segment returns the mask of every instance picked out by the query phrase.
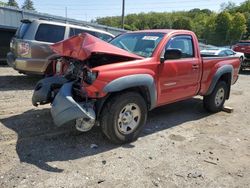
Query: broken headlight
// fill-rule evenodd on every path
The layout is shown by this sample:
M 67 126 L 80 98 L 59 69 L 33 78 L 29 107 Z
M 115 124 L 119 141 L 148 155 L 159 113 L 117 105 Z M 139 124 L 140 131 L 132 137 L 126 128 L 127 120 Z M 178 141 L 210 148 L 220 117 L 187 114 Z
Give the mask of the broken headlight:
M 98 75 L 98 72 L 97 71 L 93 71 L 89 69 L 86 69 L 85 75 L 83 81 L 88 84 L 91 85 L 96 79 Z

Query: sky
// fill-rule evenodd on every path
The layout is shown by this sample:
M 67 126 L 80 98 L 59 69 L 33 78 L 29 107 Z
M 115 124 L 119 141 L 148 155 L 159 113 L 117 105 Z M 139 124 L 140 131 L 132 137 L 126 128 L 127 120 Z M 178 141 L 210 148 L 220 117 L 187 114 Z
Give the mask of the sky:
M 122 0 L 67 0 L 62 0 L 58 1 L 54 0 L 33 0 L 35 8 L 38 12 L 47 13 L 60 16 L 65 16 L 67 11 L 67 17 L 81 20 L 88 21 L 92 20 L 98 17 L 113 16 L 120 16 L 122 11 Z M 206 8 L 218 12 L 220 9 L 220 5 L 225 2 L 229 2 L 226 0 L 177 0 L 173 1 L 169 0 L 125 0 L 125 15 L 132 13 L 148 12 L 152 11 L 157 12 L 168 12 L 185 10 L 189 10 L 195 8 L 205 9 Z M 243 0 L 233 0 L 231 1 L 237 4 L 237 5 L 245 1 Z M 18 2 L 19 6 L 23 4 L 24 0 L 15 0 Z M 1 0 L 6 2 L 9 0 Z

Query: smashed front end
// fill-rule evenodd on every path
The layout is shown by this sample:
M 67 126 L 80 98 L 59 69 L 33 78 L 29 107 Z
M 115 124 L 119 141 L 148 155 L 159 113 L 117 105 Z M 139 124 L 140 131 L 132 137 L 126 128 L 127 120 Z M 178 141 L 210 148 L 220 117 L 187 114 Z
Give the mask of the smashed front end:
M 74 121 L 77 129 L 81 131 L 88 131 L 97 123 L 96 118 L 96 103 L 99 97 L 91 95 L 89 91 L 87 90 L 88 86 L 92 86 L 98 78 L 98 71 L 92 69 L 94 68 L 103 65 L 119 62 L 127 61 L 133 59 L 140 59 L 141 57 L 137 56 L 87 34 L 81 34 L 81 35 L 73 37 L 64 41 L 54 44 L 51 47 L 53 51 L 57 53 L 61 57 L 51 60 L 54 76 L 42 79 L 37 84 L 33 93 L 32 102 L 34 106 L 36 106 L 51 103 L 51 112 L 54 123 L 58 126 Z
M 97 72 L 92 71 L 85 66 L 80 66 L 80 61 L 75 61 L 67 62 L 65 58 L 64 60 L 60 59 L 59 62 L 65 61 L 64 63 L 67 68 L 63 74 L 57 74 L 54 76 L 42 79 L 37 83 L 33 94 L 32 101 L 33 105 L 36 106 L 51 103 L 51 112 L 54 123 L 58 126 L 64 125 L 64 124 L 72 121 L 76 121 L 76 128 L 81 131 L 87 131 L 94 126 L 96 117 L 94 109 L 94 104 L 95 100 L 88 97 L 86 92 L 84 88 L 84 85 L 93 83 L 97 76 Z

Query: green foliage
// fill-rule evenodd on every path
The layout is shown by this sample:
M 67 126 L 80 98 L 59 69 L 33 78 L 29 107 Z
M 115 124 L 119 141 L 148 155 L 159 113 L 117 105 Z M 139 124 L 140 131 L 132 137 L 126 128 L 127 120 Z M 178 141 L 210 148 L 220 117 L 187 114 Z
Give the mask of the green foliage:
M 7 3 L 0 1 L 0 6 L 4 6 L 8 4 Z
M 25 0 L 23 5 L 22 8 L 22 9 L 31 10 L 35 10 L 34 5 L 32 0 Z
M 221 6 L 221 10 L 224 11 L 235 11 L 236 7 L 236 4 L 234 2 L 230 1 L 226 3 L 222 3 Z
M 217 15 L 217 17 L 215 21 L 215 31 L 217 40 L 217 45 L 220 44 L 224 45 L 228 44 L 229 40 L 229 34 L 232 24 L 232 20 L 231 16 L 228 12 L 224 11 Z
M 192 30 L 192 22 L 190 18 L 189 18 L 179 17 L 181 18 L 177 18 L 173 23 L 172 28 L 175 29 L 181 29 Z
M 229 38 L 231 39 L 231 43 L 235 42 L 236 41 L 237 41 L 242 38 L 243 34 L 246 33 L 247 29 L 246 22 L 246 17 L 245 19 L 244 14 L 237 12 L 234 16 L 232 20 L 232 23 L 231 28 L 229 32 L 230 34 Z
M 244 39 L 250 39 L 250 17 L 249 15 L 247 22 L 247 31 L 244 35 Z
M 7 4 L 8 6 L 12 6 L 18 8 L 19 8 L 18 3 L 14 0 L 9 0 Z
M 250 38 L 250 0 L 247 0 L 238 6 L 232 1 L 222 4 L 221 7 L 222 12 L 218 13 L 213 12 L 208 9 L 202 9 L 196 8 L 189 11 L 167 12 L 158 13 L 154 12 L 147 13 L 129 14 L 125 17 L 125 29 L 130 30 L 155 29 L 186 29 L 194 31 L 200 39 L 207 41 L 207 43 L 217 45 L 228 45 L 240 39 Z M 114 17 L 110 17 L 98 18 L 94 21 L 98 23 L 115 27 L 121 27 L 121 16 L 116 16 Z

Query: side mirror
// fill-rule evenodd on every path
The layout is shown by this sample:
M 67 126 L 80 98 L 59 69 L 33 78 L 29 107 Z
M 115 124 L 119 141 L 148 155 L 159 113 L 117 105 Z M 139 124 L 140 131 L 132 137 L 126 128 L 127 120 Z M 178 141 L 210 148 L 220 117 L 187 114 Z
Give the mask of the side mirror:
M 167 49 L 164 54 L 164 57 L 161 58 L 161 63 L 162 61 L 164 62 L 166 60 L 176 59 L 180 59 L 182 56 L 182 51 L 178 49 Z

